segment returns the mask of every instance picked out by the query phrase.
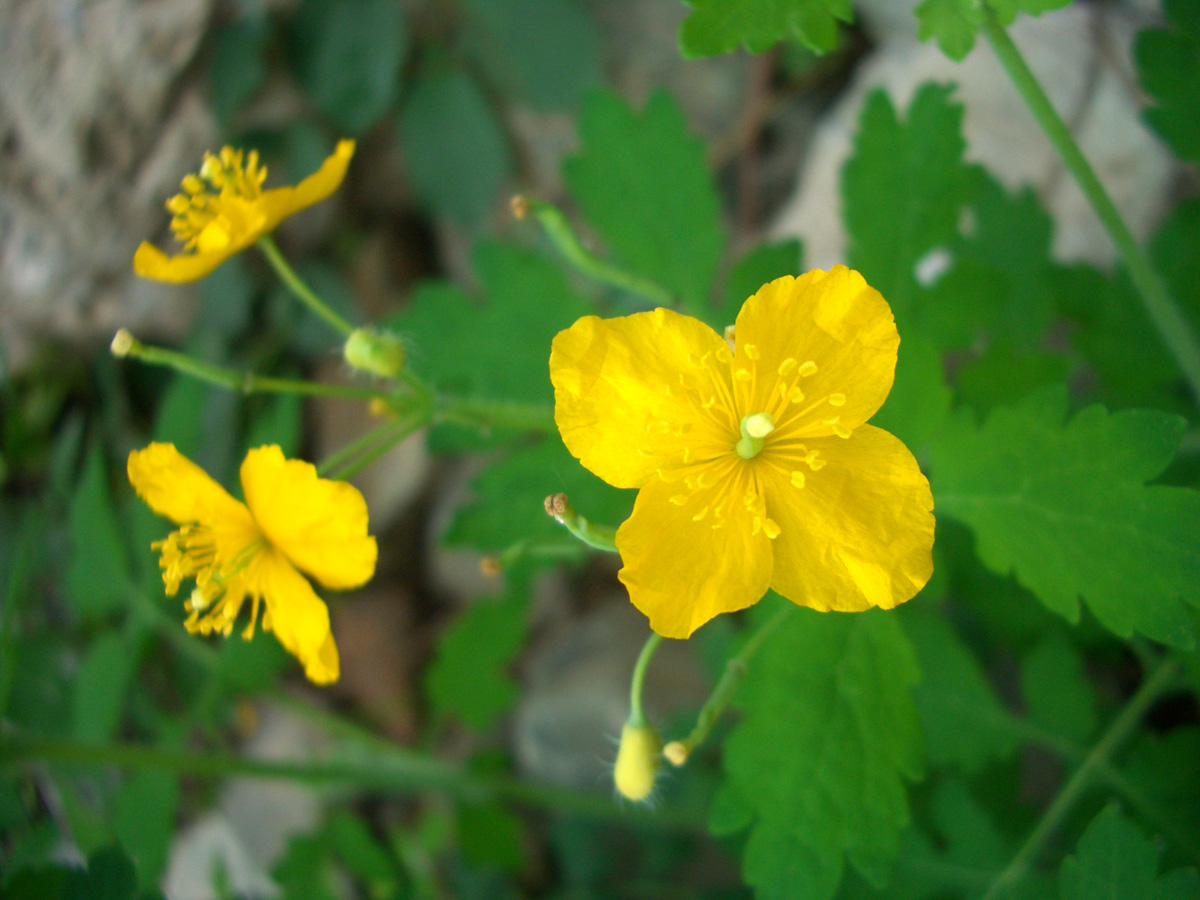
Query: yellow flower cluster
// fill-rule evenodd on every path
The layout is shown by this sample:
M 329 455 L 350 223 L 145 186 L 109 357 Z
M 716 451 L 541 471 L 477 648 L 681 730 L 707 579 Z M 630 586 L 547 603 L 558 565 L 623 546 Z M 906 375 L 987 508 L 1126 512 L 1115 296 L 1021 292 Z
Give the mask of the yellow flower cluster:
M 820 610 L 859 611 L 875 606 L 889 608 L 914 596 L 932 576 L 933 502 L 928 482 L 902 441 L 866 423 L 885 401 L 893 382 L 899 339 L 888 303 L 855 271 L 839 266 L 770 282 L 744 303 L 729 342 L 699 320 L 664 309 L 611 319 L 584 317 L 554 339 L 550 363 L 558 426 L 566 446 L 588 469 L 615 487 L 640 489 L 631 517 L 617 530 L 616 543 L 624 564 L 618 575 L 656 633 L 684 639 L 716 615 L 751 606 L 771 587 L 797 604 Z
M 328 610 L 299 569 L 330 589 L 358 588 L 373 576 L 377 555 L 376 539 L 368 535 L 368 511 L 361 493 L 349 484 L 319 478 L 311 463 L 286 459 L 277 445 L 250 450 L 239 471 L 246 503 L 239 502 L 169 443 L 153 443 L 128 457 L 128 477 L 139 495 L 154 511 L 181 526 L 163 541 L 156 542 L 167 595 L 175 596 L 185 578 L 196 582 L 185 604 L 189 632 L 230 634 L 246 599 L 251 601 L 251 617 L 242 637 L 251 638 L 262 604 L 262 628 L 273 631 L 284 647 L 304 664 L 308 678 L 321 685 L 339 679 L 339 654 L 330 627 Z
M 225 260 L 274 230 L 284 219 L 330 196 L 342 183 L 355 148 L 354 140 L 342 140 L 317 172 L 291 187 L 262 190 L 267 170 L 260 165 L 257 150 L 246 154 L 227 146 L 216 155 L 206 154 L 198 174 L 189 174 L 182 179 L 183 190 L 165 203 L 172 216 L 171 229 L 184 248 L 182 253 L 169 257 L 148 242 L 142 242 L 134 256 L 134 271 L 142 277 L 171 282 L 186 282 L 203 278 Z

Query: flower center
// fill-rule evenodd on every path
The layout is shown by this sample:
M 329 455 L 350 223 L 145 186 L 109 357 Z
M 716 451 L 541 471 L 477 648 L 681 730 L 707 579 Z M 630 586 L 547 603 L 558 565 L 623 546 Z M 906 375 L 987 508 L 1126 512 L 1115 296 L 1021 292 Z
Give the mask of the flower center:
M 775 430 L 775 424 L 773 416 L 767 413 L 758 413 L 744 416 L 740 424 L 741 438 L 737 443 L 735 449 L 739 456 L 748 460 L 754 458 L 764 448 L 766 436 Z
M 152 550 L 161 551 L 160 562 L 167 596 L 175 596 L 184 578 L 195 578 L 195 587 L 183 605 L 190 614 L 184 625 L 190 632 L 208 635 L 216 631 L 228 637 L 245 598 L 246 588 L 244 573 L 265 545 L 265 541 L 260 538 L 243 547 L 229 560 L 222 560 L 214 533 L 210 527 L 198 524 L 185 524 L 162 541 L 152 543 Z M 259 609 L 259 598 L 255 595 L 250 623 L 242 636 L 249 638 L 253 633 Z
M 166 207 L 172 214 L 171 228 L 176 238 L 189 250 L 198 248 L 203 252 L 219 251 L 229 244 L 235 234 L 258 229 L 265 218 L 255 205 L 262 193 L 261 187 L 266 177 L 266 168 L 260 165 L 257 151 L 252 150 L 246 158 L 242 151 L 226 146 L 217 157 L 207 153 L 198 174 L 190 174 L 182 180 L 183 191 L 167 201 Z

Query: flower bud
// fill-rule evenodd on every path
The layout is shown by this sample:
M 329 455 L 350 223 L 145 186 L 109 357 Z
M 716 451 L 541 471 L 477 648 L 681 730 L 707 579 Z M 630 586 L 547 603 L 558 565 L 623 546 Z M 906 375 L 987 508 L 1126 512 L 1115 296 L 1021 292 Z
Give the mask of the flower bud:
M 618 792 L 629 800 L 644 801 L 652 791 L 661 763 L 661 739 L 653 727 L 648 724 L 635 726 L 627 722 L 622 730 L 614 774 L 614 783 Z
M 344 359 L 351 367 L 387 378 L 395 377 L 402 369 L 406 361 L 406 349 L 397 335 L 374 332 L 365 328 L 359 328 L 354 330 L 346 340 L 343 350 Z
M 110 344 L 110 350 L 113 356 L 120 358 L 127 356 L 134 346 L 135 340 L 132 334 L 126 328 L 121 328 L 115 334 Z
M 671 741 L 663 749 L 662 754 L 673 766 L 680 767 L 684 765 L 689 757 L 690 753 L 688 746 L 684 742 L 678 741 Z

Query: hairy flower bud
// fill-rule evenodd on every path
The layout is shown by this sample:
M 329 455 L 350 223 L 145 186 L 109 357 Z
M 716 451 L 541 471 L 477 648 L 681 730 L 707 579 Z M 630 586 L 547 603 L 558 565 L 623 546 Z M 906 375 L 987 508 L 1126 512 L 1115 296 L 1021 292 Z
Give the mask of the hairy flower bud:
M 628 722 L 623 726 L 614 773 L 614 784 L 621 795 L 633 801 L 644 801 L 651 794 L 661 763 L 661 739 L 654 728 L 647 723 L 636 727 Z
M 406 359 L 406 350 L 401 340 L 395 335 L 375 332 L 365 328 L 358 328 L 352 332 L 345 342 L 343 353 L 345 360 L 351 367 L 387 378 L 395 377 L 404 366 Z

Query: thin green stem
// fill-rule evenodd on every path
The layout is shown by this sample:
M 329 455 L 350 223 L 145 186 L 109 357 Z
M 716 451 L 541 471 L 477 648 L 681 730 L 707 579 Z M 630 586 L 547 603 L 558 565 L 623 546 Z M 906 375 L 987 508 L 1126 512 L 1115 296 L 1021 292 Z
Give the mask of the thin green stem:
M 494 428 L 550 434 L 556 433 L 553 408 L 546 405 L 517 403 L 444 396 L 437 398 L 435 416 L 436 420 L 457 423 L 485 430 Z
M 1154 702 L 1173 687 L 1180 667 L 1172 660 L 1166 659 L 1152 672 L 1122 709 L 1076 771 L 1060 791 L 1008 865 L 995 879 L 982 900 L 996 900 L 1008 888 L 1023 878 L 1047 841 L 1091 785 L 1093 777 L 1104 772 L 1112 756 L 1131 735 Z
M 552 204 L 522 197 L 514 198 L 514 210 L 532 213 L 558 251 L 582 273 L 599 282 L 606 283 L 639 295 L 659 306 L 674 307 L 677 301 L 671 293 L 656 282 L 625 270 L 609 262 L 600 259 L 585 247 L 566 217 Z
M 430 410 L 424 408 L 404 416 L 393 424 L 393 429 L 373 447 L 340 467 L 329 476 L 336 480 L 345 480 L 371 464 L 397 444 L 411 435 L 430 421 Z
M 1164 282 L 1137 244 L 1114 203 L 1012 40 L 988 5 L 983 3 L 983 29 L 995 52 L 1018 91 L 1083 192 L 1113 241 L 1153 325 L 1183 373 L 1196 397 L 1200 401 L 1200 346 L 1195 333 L 1168 290 Z
M 643 686 L 647 669 L 652 658 L 663 640 L 662 635 L 652 631 L 639 654 L 632 673 L 630 693 L 630 712 L 627 724 L 634 728 L 643 728 L 647 724 L 643 713 L 642 698 Z
M 795 607 L 789 603 L 780 609 L 751 636 L 736 655 L 728 660 L 721 678 L 700 710 L 695 727 L 683 740 L 672 742 L 664 749 L 664 754 L 670 762 L 677 766 L 683 765 L 694 750 L 706 740 L 713 727 L 729 704 L 752 659 L 768 638 L 792 613 Z
M 354 331 L 354 327 L 325 303 L 297 274 L 280 251 L 270 234 L 260 237 L 257 244 L 275 271 L 291 292 L 315 314 L 346 338 Z
M 127 340 L 122 347 L 121 355 L 135 358 L 147 364 L 163 366 L 206 382 L 243 394 L 270 393 L 331 397 L 358 400 L 386 399 L 392 397 L 389 393 L 351 386 L 318 383 L 284 378 L 264 377 L 219 366 L 198 360 L 186 354 L 153 345 L 145 345 L 123 332 Z
M 546 497 L 545 511 L 566 528 L 574 536 L 589 546 L 607 552 L 618 552 L 615 542 L 616 528 L 592 522 L 577 512 L 570 503 L 566 494 L 560 493 Z
M 668 830 L 703 831 L 703 823 L 679 813 L 645 811 L 637 807 L 621 808 L 607 797 L 536 784 L 507 776 L 472 773 L 446 761 L 421 756 L 392 746 L 390 753 L 373 752 L 367 757 L 351 759 L 267 760 L 220 752 L 200 752 L 125 744 L 89 744 L 47 737 L 9 733 L 0 747 L 0 767 L 35 761 L 88 766 L 113 766 L 134 770 L 160 770 L 208 778 L 236 776 L 283 779 L 311 784 L 343 784 L 401 794 L 433 789 L 472 803 L 500 800 L 594 820 L 656 826 Z

